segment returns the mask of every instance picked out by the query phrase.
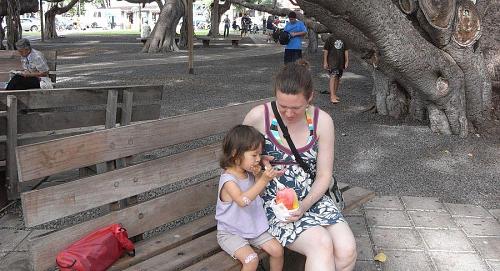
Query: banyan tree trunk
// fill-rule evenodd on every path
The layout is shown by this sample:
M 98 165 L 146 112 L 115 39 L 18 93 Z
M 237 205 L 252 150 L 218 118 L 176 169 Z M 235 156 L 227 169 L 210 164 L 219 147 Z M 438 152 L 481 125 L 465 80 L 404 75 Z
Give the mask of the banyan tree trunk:
M 45 13 L 44 18 L 45 16 L 44 37 L 47 39 L 53 39 L 58 37 L 56 29 L 55 18 L 56 15 L 65 13 L 71 9 L 79 0 L 72 0 L 65 6 L 59 7 L 58 3 L 53 4 L 53 6 Z
M 421 0 L 417 1 L 367 0 L 342 0 L 333 2 L 326 0 L 312 0 L 306 1 L 298 0 L 300 7 L 310 5 L 306 12 L 328 27 L 334 35 L 345 28 L 331 28 L 325 20 L 316 15 L 315 10 L 325 9 L 337 16 L 351 26 L 344 29 L 356 28 L 375 47 L 375 51 L 367 61 L 371 61 L 376 70 L 373 74 L 376 84 L 377 108 L 380 113 L 403 118 L 407 114 L 418 119 L 427 119 L 432 130 L 439 133 L 466 136 L 470 128 L 479 128 L 488 119 L 491 97 L 491 87 L 480 49 L 476 43 L 481 34 L 480 18 L 473 3 L 468 0 L 449 1 Z M 363 43 L 355 42 L 353 36 L 344 36 L 351 48 L 358 51 L 363 51 L 371 49 Z
M 210 10 L 211 14 L 210 15 L 210 21 L 211 21 L 209 33 L 206 35 L 216 37 L 220 35 L 219 30 L 219 26 L 222 14 L 223 14 L 228 10 L 229 10 L 231 4 L 229 1 L 225 1 L 222 5 L 216 0 L 214 0 L 213 4 L 210 5 L 211 9 Z
M 142 52 L 151 53 L 174 51 L 180 50 L 175 42 L 176 27 L 181 17 L 184 16 L 187 5 L 187 0 L 167 0 L 164 4 L 159 16 L 159 18 L 153 30 L 149 40 L 146 43 L 142 51 Z
M 219 13 L 219 2 L 218 0 L 214 0 L 210 6 L 210 29 L 208 35 L 209 36 L 216 37 L 220 35 L 219 32 L 219 24 L 220 20 Z
M 5 35 L 4 26 L 2 24 L 4 16 L 0 16 L 0 50 L 5 50 L 6 48 L 3 44 L 4 38 L 5 40 Z
M 22 36 L 22 30 L 20 22 L 20 18 L 21 6 L 19 0 L 8 0 L 7 3 L 7 15 L 6 19 L 7 31 L 7 48 L 10 50 L 15 50 L 16 48 L 15 44 Z

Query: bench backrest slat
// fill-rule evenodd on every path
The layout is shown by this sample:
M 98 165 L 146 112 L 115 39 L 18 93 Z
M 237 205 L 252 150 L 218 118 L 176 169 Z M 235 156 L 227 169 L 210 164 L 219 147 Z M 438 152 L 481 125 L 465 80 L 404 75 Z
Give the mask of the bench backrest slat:
M 48 89 L 13 91 L 4 91 L 0 92 L 0 104 L 1 108 L 5 108 L 7 95 L 16 95 L 19 105 L 18 110 L 26 109 L 35 110 L 35 109 L 58 108 L 81 106 L 86 106 L 105 105 L 107 100 L 107 92 L 110 90 L 116 90 L 121 91 L 117 101 L 122 101 L 121 94 L 122 89 L 134 92 L 134 102 L 145 101 L 156 101 L 161 99 L 161 92 L 164 86 L 158 85 L 138 85 L 136 86 L 124 86 L 102 87 L 70 88 Z
M 138 204 L 122 210 L 116 211 L 93 220 L 81 223 L 66 229 L 37 238 L 28 241 L 30 249 L 32 267 L 36 270 L 46 270 L 55 265 L 55 258 L 58 252 L 65 248 L 67 245 L 79 239 L 95 230 L 113 223 L 121 223 L 127 230 L 130 237 L 134 236 L 155 228 L 169 222 L 183 217 L 188 214 L 201 210 L 215 203 L 217 193 L 218 179 L 211 179 L 211 180 L 181 190 L 156 199 Z
M 124 157 L 205 137 L 226 131 L 235 125 L 240 124 L 248 111 L 255 106 L 269 100 L 263 100 L 216 109 L 208 110 L 186 115 L 142 123 L 80 135 L 29 145 L 17 147 L 17 153 L 19 176 L 19 181 L 26 181 L 51 175 L 62 172 Z
M 60 218 L 107 204 L 176 182 L 194 176 L 213 170 L 218 169 L 218 157 L 220 150 L 220 143 L 149 161 L 143 163 L 93 176 L 67 183 L 22 193 L 23 215 L 26 227 L 31 227 Z

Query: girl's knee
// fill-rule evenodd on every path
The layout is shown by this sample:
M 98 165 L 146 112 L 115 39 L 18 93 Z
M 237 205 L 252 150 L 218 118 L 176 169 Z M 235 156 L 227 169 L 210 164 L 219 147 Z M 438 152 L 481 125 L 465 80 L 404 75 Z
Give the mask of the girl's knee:
M 275 246 L 271 246 L 266 252 L 272 257 L 276 258 L 280 258 L 284 257 L 284 249 L 281 245 L 277 245 Z
M 257 253 L 254 252 L 254 253 L 249 254 L 242 260 L 243 270 L 256 270 L 258 266 L 259 260 Z

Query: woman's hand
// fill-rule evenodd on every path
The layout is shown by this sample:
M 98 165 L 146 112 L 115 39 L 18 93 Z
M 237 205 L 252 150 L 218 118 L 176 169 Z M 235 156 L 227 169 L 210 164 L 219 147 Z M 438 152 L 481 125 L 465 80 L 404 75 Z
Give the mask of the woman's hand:
M 304 214 L 307 210 L 304 210 L 304 208 L 302 203 L 300 200 L 299 204 L 299 208 L 296 211 L 290 212 L 290 216 L 287 218 L 287 222 L 294 222 L 299 220 Z

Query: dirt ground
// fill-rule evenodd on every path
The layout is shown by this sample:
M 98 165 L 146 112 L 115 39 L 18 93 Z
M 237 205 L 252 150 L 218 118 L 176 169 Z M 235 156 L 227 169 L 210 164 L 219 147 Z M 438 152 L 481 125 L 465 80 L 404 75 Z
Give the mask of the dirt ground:
M 340 181 L 374 190 L 380 195 L 400 195 L 438 197 L 446 202 L 482 205 L 487 208 L 500 208 L 500 145 L 498 137 L 485 137 L 473 134 L 464 139 L 458 137 L 433 134 L 425 124 L 410 120 L 398 120 L 372 113 L 368 110 L 374 103 L 370 72 L 354 56 L 342 79 L 339 94 L 341 101 L 337 106 L 330 103 L 327 95 L 317 94 L 314 103 L 333 116 L 336 128 L 335 174 Z M 213 45 L 209 48 L 203 48 L 200 43 L 195 46 L 195 75 L 187 75 L 186 52 L 150 55 L 140 53 L 141 45 L 133 36 L 70 36 L 45 44 L 34 42 L 34 48 L 50 48 L 58 50 L 58 87 L 111 85 L 126 84 L 164 84 L 168 86 L 168 109 L 162 116 L 170 116 L 222 106 L 233 103 L 271 97 L 272 76 L 282 63 L 282 48 L 273 44 L 266 44 L 260 36 L 244 39 L 239 48 L 233 48 L 228 44 Z M 319 91 L 328 89 L 328 78 L 321 68 L 321 50 L 317 54 L 307 55 L 314 77 L 315 90 Z M 500 94 L 497 89 L 494 100 L 500 113 Z

